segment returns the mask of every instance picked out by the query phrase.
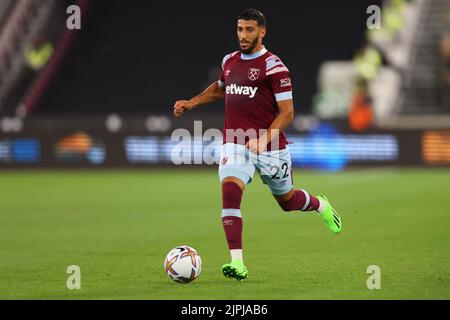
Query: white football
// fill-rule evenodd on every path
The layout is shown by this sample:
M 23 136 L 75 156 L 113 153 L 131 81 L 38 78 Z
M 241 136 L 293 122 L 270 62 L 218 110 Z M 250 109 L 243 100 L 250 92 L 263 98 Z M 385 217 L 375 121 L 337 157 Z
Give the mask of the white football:
M 171 279 L 176 282 L 181 283 L 188 283 L 196 279 L 199 275 L 201 271 L 201 260 L 200 256 L 196 250 L 186 245 L 177 246 L 168 253 L 164 262 L 164 267 L 167 275 Z

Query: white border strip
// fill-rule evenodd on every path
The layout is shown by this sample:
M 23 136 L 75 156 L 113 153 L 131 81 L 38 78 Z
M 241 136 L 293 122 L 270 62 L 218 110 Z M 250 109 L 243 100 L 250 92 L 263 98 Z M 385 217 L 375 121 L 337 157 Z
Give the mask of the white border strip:
M 275 96 L 276 101 L 288 100 L 293 98 L 292 95 L 292 91 L 287 91 L 289 92 L 276 93 Z
M 240 209 L 222 209 L 222 217 L 231 216 L 238 217 L 242 217 Z
M 308 193 L 309 192 L 304 191 L 306 190 L 300 189 L 304 194 L 306 198 L 306 200 L 305 204 L 301 210 L 301 211 L 305 211 L 308 207 L 310 203 L 310 197 Z

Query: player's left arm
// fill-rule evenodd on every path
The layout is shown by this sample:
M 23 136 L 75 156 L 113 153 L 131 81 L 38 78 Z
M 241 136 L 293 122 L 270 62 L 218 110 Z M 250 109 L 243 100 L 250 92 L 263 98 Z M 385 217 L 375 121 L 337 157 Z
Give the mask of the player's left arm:
M 279 113 L 272 123 L 265 134 L 260 136 L 259 139 L 253 139 L 247 142 L 247 146 L 249 150 L 253 152 L 258 154 L 262 152 L 266 151 L 268 143 L 277 139 L 279 139 L 279 134 L 287 128 L 292 122 L 294 118 L 294 108 L 292 99 L 277 101 L 277 104 L 279 109 Z
M 277 139 L 279 139 L 279 134 L 283 131 L 291 124 L 294 119 L 294 108 L 292 99 L 277 101 L 277 104 L 279 109 L 279 113 L 272 123 L 268 130 L 266 134 L 262 136 L 262 141 L 260 142 L 261 146 L 267 147 L 268 143 Z
M 272 141 L 277 141 L 279 138 L 280 132 L 287 128 L 294 118 L 294 113 L 291 78 L 289 71 L 280 59 L 276 56 L 273 56 L 267 60 L 266 68 L 266 74 L 278 106 L 279 112 L 267 130 L 265 134 L 261 135 L 258 139 L 249 140 L 247 147 L 252 151 L 256 153 L 260 153 L 266 151 L 268 144 Z

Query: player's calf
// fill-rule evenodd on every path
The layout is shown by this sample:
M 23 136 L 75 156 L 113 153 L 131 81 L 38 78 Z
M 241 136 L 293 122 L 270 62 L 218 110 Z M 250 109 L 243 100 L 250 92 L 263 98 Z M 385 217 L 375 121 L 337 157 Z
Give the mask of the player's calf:
M 342 221 L 338 213 L 331 205 L 325 196 L 321 196 L 315 197 L 305 191 L 300 189 L 301 190 L 292 190 L 287 194 L 279 196 L 275 195 L 276 198 L 281 208 L 285 211 L 309 211 L 316 210 L 329 229 L 336 234 L 340 233 L 342 228 Z
M 319 200 L 315 197 L 304 190 L 300 189 L 298 190 L 292 190 L 288 193 L 284 195 L 274 195 L 283 211 L 287 212 L 292 211 L 310 211 L 319 209 L 320 204 Z
M 232 260 L 237 259 L 242 260 L 242 218 L 240 209 L 240 205 L 243 191 L 240 185 L 229 179 L 222 184 L 222 200 L 223 204 L 222 208 L 222 222 L 226 237 Z

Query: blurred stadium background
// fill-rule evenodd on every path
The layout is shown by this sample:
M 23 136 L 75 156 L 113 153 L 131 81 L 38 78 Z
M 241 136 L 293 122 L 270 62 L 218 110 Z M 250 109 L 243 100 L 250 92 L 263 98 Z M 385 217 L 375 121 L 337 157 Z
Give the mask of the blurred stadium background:
M 123 1 L 2 0 L 0 10 L 0 167 L 126 167 L 171 165 L 170 152 L 176 141 L 171 141 L 171 132 L 177 128 L 193 128 L 193 120 L 203 120 L 203 130 L 223 127 L 223 107 L 221 103 L 201 108 L 181 119 L 174 119 L 171 114 L 174 100 L 193 96 L 218 77 L 221 57 L 236 48 L 234 18 L 243 6 L 233 2 L 218 9 L 214 3 L 202 2 L 193 6 L 185 2 L 153 3 L 138 0 L 131 6 Z M 270 24 L 266 46 L 282 57 L 291 70 L 295 89 L 296 120 L 288 131 L 295 166 L 338 170 L 349 166 L 382 165 L 450 166 L 450 48 L 449 41 L 450 15 L 447 0 L 393 0 L 338 3 L 317 1 L 307 5 L 285 4 L 282 11 L 269 2 L 248 3 L 266 12 Z M 82 30 L 70 30 L 66 27 L 67 7 L 76 3 L 82 10 Z M 381 30 L 368 30 L 365 22 L 373 12 L 367 13 L 368 5 L 382 5 Z
M 0 298 L 142 298 L 187 299 L 410 298 L 450 298 L 449 237 L 450 96 L 450 0 L 420 0 L 290 1 L 282 3 L 272 1 L 220 2 L 212 1 L 36 0 L 0 0 Z M 175 119 L 171 114 L 174 100 L 190 98 L 218 78 L 222 56 L 236 50 L 235 15 L 249 7 L 258 7 L 268 18 L 267 48 L 282 58 L 292 73 L 296 119 L 287 131 L 294 166 L 296 187 L 304 186 L 312 192 L 325 192 L 340 210 L 344 220 L 344 233 L 334 238 L 311 215 L 285 216 L 259 181 L 248 187 L 242 207 L 245 214 L 244 239 L 251 279 L 238 288 L 220 275 L 220 266 L 229 258 L 220 221 L 220 188 L 215 165 L 174 165 L 171 160 L 173 130 L 184 127 L 193 132 L 194 120 L 202 120 L 202 129 L 223 128 L 224 103 L 204 106 Z M 164 277 L 162 260 L 172 247 L 188 243 L 201 253 L 204 264 L 201 277 L 190 286 L 178 286 Z M 80 264 L 84 278 L 81 292 L 69 291 L 65 286 L 67 265 Z M 383 274 L 382 290 L 368 290 L 366 268 L 373 263 L 381 266 Z M 77 4 L 81 11 L 81 30 L 67 29 L 68 6 Z M 365 24 L 374 11 L 366 12 L 371 4 L 381 8 L 381 29 L 369 30 Z M 195 147 L 192 159 L 200 157 L 211 142 L 205 141 Z M 213 142 L 215 152 L 210 156 L 217 161 L 220 142 Z

